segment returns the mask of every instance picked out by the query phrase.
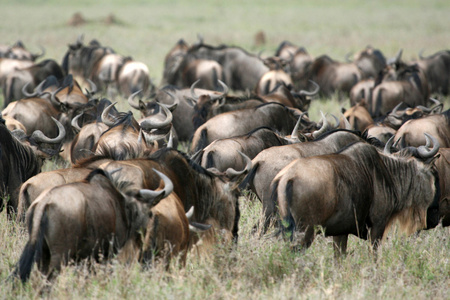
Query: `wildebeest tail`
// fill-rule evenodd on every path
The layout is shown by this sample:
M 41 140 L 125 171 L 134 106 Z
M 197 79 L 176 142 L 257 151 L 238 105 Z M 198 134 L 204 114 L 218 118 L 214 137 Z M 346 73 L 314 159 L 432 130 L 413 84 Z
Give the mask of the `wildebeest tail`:
M 208 144 L 207 143 L 207 129 L 205 128 L 201 130 L 200 137 L 200 138 L 197 145 L 196 149 L 194 151 L 196 152 L 200 150 L 205 148 Z
M 15 270 L 13 274 L 19 277 L 24 284 L 29 278 L 31 273 L 32 267 L 34 262 L 40 260 L 42 256 L 42 252 L 44 244 L 44 234 L 47 229 L 48 225 L 48 219 L 45 212 L 37 216 L 36 215 L 34 210 L 35 206 L 30 213 L 29 224 L 28 223 L 29 229 L 30 238 L 25 246 Z M 38 228 L 35 228 L 36 224 L 37 223 L 32 220 L 37 217 L 41 217 L 38 223 Z
M 286 238 L 289 238 L 292 242 L 294 233 L 295 226 L 295 222 L 290 210 L 290 204 L 292 203 L 293 189 L 293 181 L 289 180 L 286 184 L 285 188 L 283 189 L 283 193 L 279 194 L 278 193 L 279 186 L 280 180 L 274 180 L 272 190 L 271 199 L 278 207 L 280 215 L 281 221 L 281 230 Z
M 251 169 L 247 175 L 240 184 L 239 187 L 240 189 L 244 189 L 247 188 L 251 181 L 252 183 L 253 181 L 255 176 L 258 168 L 259 167 L 259 163 L 258 162 L 254 164 Z

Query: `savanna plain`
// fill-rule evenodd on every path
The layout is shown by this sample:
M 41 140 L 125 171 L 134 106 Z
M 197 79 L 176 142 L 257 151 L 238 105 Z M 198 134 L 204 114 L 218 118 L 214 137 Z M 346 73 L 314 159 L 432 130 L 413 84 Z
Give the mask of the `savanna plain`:
M 442 226 L 407 237 L 391 232 L 375 256 L 368 241 L 350 237 L 347 255 L 339 260 L 333 258 L 332 240 L 319 234 L 311 247 L 302 253 L 293 253 L 283 239 L 270 236 L 274 229 L 263 235 L 252 232 L 252 227 L 262 219 L 261 203 L 251 193 L 244 193 L 240 199 L 241 217 L 239 227 L 239 241 L 234 249 L 218 245 L 205 257 L 190 252 L 185 268 L 180 268 L 174 261 L 168 270 L 158 264 L 144 268 L 138 264 L 123 264 L 114 259 L 104 264 L 65 266 L 49 290 L 47 281 L 35 268 L 29 282 L 24 286 L 7 280 L 19 258 L 28 237 L 25 225 L 8 220 L 5 210 L 0 213 L 0 299 L 44 298 L 59 299 L 139 299 L 304 299 L 450 299 L 450 229 Z M 285 40 L 306 48 L 314 57 L 324 54 L 343 62 L 346 54 L 358 52 L 369 44 L 381 50 L 386 57 L 392 57 L 399 49 L 403 49 L 403 60 L 416 60 L 421 49 L 426 56 L 450 47 L 449 1 L 351 1 L 280 1 L 117 1 L 87 1 L 0 1 L 0 44 L 12 44 L 20 39 L 28 49 L 39 53 L 39 45 L 46 49 L 45 57 L 61 62 L 69 43 L 73 43 L 83 33 L 86 42 L 96 38 L 102 45 L 110 46 L 119 54 L 131 56 L 149 67 L 152 81 L 158 86 L 162 77 L 164 56 L 181 37 L 191 44 L 202 34 L 205 42 L 212 45 L 225 44 L 239 46 L 252 53 L 273 55 L 278 45 Z M 341 107 L 349 107 L 348 99 L 341 102 L 334 98 L 313 100 L 309 117 L 318 122 L 320 110 L 338 115 Z M 71 27 L 66 23 L 75 12 L 80 12 L 87 21 L 86 25 Z M 266 40 L 264 45 L 255 46 L 254 37 L 259 30 L 264 32 Z M 55 162 L 48 162 L 42 171 L 63 167 Z M 124 111 L 130 110 L 125 99 L 119 100 L 118 109 Z M 116 23 L 107 25 L 104 21 L 109 14 L 115 15 Z M 449 108 L 450 99 L 438 98 L 445 103 L 444 110 Z

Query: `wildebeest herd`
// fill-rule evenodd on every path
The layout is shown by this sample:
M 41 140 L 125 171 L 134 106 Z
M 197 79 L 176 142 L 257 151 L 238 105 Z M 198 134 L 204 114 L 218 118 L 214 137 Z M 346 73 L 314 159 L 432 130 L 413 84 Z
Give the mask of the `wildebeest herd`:
M 303 48 L 288 42 L 281 43 L 273 56 L 264 58 L 235 46 L 205 44 L 201 38 L 191 45 L 180 39 L 166 55 L 162 82 L 155 88 L 145 64 L 119 54 L 94 39 L 85 45 L 81 35 L 67 50 L 60 64 L 52 59 L 35 62 L 46 53 L 31 54 L 20 41 L 12 46 L 0 46 L 0 80 L 5 101 L 0 121 L 0 193 L 10 222 L 26 222 L 29 239 L 11 275 L 27 282 L 35 262 L 43 274 L 53 278 L 64 263 L 85 259 L 106 260 L 115 255 L 122 261 L 137 261 L 145 265 L 160 258 L 167 266 L 174 257 L 183 265 L 190 249 L 207 249 L 218 242 L 230 246 L 238 242 L 241 194 L 243 190 L 251 190 L 262 203 L 264 218 L 262 233 L 271 226 L 298 250 L 310 247 L 319 226 L 326 236 L 333 236 L 336 255 L 345 254 L 349 233 L 368 240 L 377 248 L 391 225 L 398 224 L 408 235 L 423 229 L 450 225 L 450 179 L 450 111 L 443 111 L 443 104 L 435 98 L 450 93 L 450 51 L 444 50 L 415 61 L 403 61 L 401 51 L 387 60 L 381 50 L 368 46 L 343 63 L 324 55 L 315 58 Z M 322 113 L 321 120 L 315 123 L 307 114 L 311 102 L 319 96 L 326 98 L 334 95 L 341 101 L 349 100 L 352 106 L 339 117 Z M 41 173 L 43 162 L 49 159 L 70 167 Z M 113 101 L 122 101 L 141 114 L 140 120 L 131 112 L 118 112 Z M 188 153 L 177 150 L 181 144 Z

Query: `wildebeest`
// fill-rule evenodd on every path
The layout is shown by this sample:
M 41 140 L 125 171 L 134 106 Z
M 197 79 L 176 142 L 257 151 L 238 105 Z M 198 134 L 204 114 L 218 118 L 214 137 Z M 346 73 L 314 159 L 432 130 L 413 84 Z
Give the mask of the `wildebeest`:
M 430 93 L 440 93 L 447 96 L 450 92 L 450 50 L 444 50 L 436 53 L 427 57 L 422 57 L 416 62 L 425 74 L 429 85 Z
M 386 59 L 383 54 L 379 49 L 376 49 L 369 45 L 364 49 L 360 51 L 354 55 L 354 59 L 353 61 L 357 67 L 361 70 L 362 76 L 363 79 L 374 78 L 385 68 L 387 63 Z
M 110 162 L 107 166 L 101 167 L 111 170 L 124 166 L 135 171 L 129 173 L 123 172 L 120 176 L 128 176 L 122 180 L 132 181 L 135 186 L 146 186 L 156 189 L 152 182 L 153 175 L 146 170 L 153 168 L 159 170 L 168 176 L 174 184 L 174 193 L 180 198 L 186 212 L 193 206 L 194 208 L 194 216 L 190 219 L 194 222 L 212 225 L 214 229 L 209 233 L 207 239 L 213 239 L 216 232 L 227 241 L 231 241 L 232 238 L 237 239 L 238 235 L 239 208 L 238 203 L 239 191 L 237 186 L 250 168 L 251 159 L 247 159 L 247 164 L 245 169 L 239 171 L 233 170 L 227 170 L 224 174 L 213 173 L 203 168 L 189 159 L 185 154 L 174 149 L 168 148 L 163 148 L 154 153 L 149 158 L 141 158 L 123 161 Z
M 338 92 L 340 97 L 346 94 L 348 94 L 353 86 L 362 79 L 362 74 L 360 69 L 353 63 L 341 63 L 334 60 L 325 54 L 316 58 L 309 66 L 307 70 L 307 78 L 317 83 L 320 87 L 320 93 L 326 97 L 330 97 L 334 92 Z
M 191 123 L 193 123 L 195 130 L 202 125 L 208 120 L 217 115 L 227 112 L 239 110 L 241 109 L 255 107 L 264 103 L 263 99 L 244 99 L 239 97 L 227 96 L 228 91 L 228 87 L 221 81 L 218 83 L 223 87 L 221 92 L 216 91 L 216 92 L 200 89 L 195 89 L 196 84 L 200 81 L 196 81 L 191 87 L 191 98 L 187 98 L 188 103 L 196 103 L 193 107 L 193 112 L 191 118 Z
M 142 91 L 143 96 L 148 96 L 153 92 L 154 87 L 150 79 L 149 70 L 147 66 L 143 63 L 138 61 L 133 60 L 130 56 L 124 59 L 123 64 L 120 69 L 117 76 L 117 84 L 119 93 L 124 97 L 128 97 L 138 91 Z
M 440 114 L 435 114 L 417 119 L 412 119 L 403 124 L 397 131 L 395 136 L 395 140 L 401 139 L 399 143 L 400 148 L 404 148 L 409 146 L 418 147 L 426 143 L 426 141 L 424 133 L 428 133 L 438 140 L 440 146 L 444 148 L 450 147 L 450 109 Z
M 138 121 L 140 125 L 145 131 L 148 143 L 157 142 L 159 147 L 163 147 L 166 142 L 170 134 L 172 134 L 173 140 L 173 147 L 177 149 L 178 141 L 178 137 L 172 123 L 173 119 L 173 115 L 172 113 L 177 107 L 180 101 L 171 91 L 165 91 L 174 99 L 174 103 L 170 106 L 154 101 L 150 101 L 146 103 L 140 100 L 138 102 L 133 99 L 143 91 L 137 91 L 128 97 L 128 102 L 130 106 L 141 111 L 141 117 Z
M 442 112 L 443 104 L 436 100 L 432 98 L 429 99 L 437 104 L 430 108 L 420 105 L 416 107 L 410 107 L 402 102 L 397 105 L 390 113 L 386 115 L 382 122 L 387 125 L 397 130 L 406 122 L 412 119 L 418 119 L 428 115 L 434 114 L 438 114 Z
M 88 45 L 83 45 L 83 36 L 79 36 L 75 44 L 68 44 L 69 48 L 63 58 L 62 67 L 66 74 L 72 74 L 75 78 L 81 82 L 86 79 L 90 79 L 99 87 L 105 87 L 115 75 L 112 70 L 118 70 L 118 65 L 122 63 L 120 56 L 116 56 L 106 57 L 110 54 L 115 54 L 115 51 L 109 47 L 103 47 L 96 40 L 92 40 Z M 117 59 L 110 59 L 112 58 L 119 58 Z
M 116 102 L 106 107 L 102 114 L 102 122 L 110 127 L 110 128 L 102 133 L 99 138 L 95 147 L 95 155 L 106 156 L 118 160 L 140 157 L 150 153 L 154 150 L 154 145 L 148 143 L 140 125 L 134 118 L 130 110 L 128 113 L 120 113 L 113 122 L 109 118 L 109 112 L 116 103 Z
M 298 47 L 287 41 L 283 41 L 279 46 L 275 54 L 277 56 L 288 61 L 289 62 L 287 66 L 288 72 L 291 76 L 295 87 L 298 89 L 306 89 L 308 86 L 308 79 L 306 75 L 306 71 L 310 64 L 313 62 L 314 58 L 308 53 L 304 47 Z
M 291 133 L 302 111 L 286 107 L 278 103 L 266 103 L 253 108 L 243 109 L 225 113 L 218 115 L 210 119 L 196 130 L 192 141 L 191 150 L 192 153 L 204 148 L 216 139 L 231 137 L 245 134 L 258 127 L 267 126 L 272 128 L 278 131 L 282 134 L 287 135 Z
M 316 156 L 297 159 L 283 169 L 272 181 L 273 199 L 278 205 L 284 231 L 289 233 L 292 239 L 295 230 L 307 231 L 299 247 L 309 247 L 313 241 L 315 233 L 314 226 L 319 225 L 323 227 L 325 235 L 334 237 L 336 254 L 346 252 L 348 234 L 353 234 L 364 239 L 369 238 L 375 249 L 389 228 L 395 221 L 399 221 L 401 228 L 408 234 L 435 224 L 427 224 L 427 211 L 439 197 L 439 181 L 435 178 L 436 173 L 430 164 L 430 160 L 437 152 L 440 145 L 434 144 L 432 150 L 418 149 L 415 154 L 428 161 L 424 162 L 414 158 L 410 154 L 404 153 L 400 155 L 382 154 L 374 147 L 366 143 L 354 143 L 334 154 Z
M 368 108 L 369 101 L 371 100 L 372 94 L 375 84 L 375 79 L 371 78 L 372 79 L 364 79 L 360 81 L 351 88 L 349 96 L 350 98 L 350 104 L 353 106 L 357 103 L 363 100 L 366 102 L 366 107 Z
M 195 155 L 194 161 L 196 162 L 206 169 L 211 168 L 215 168 L 220 171 L 225 172 L 228 168 L 241 169 L 245 167 L 246 162 L 239 156 L 237 151 L 241 151 L 252 160 L 258 153 L 267 148 L 275 146 L 287 145 L 289 141 L 275 132 L 271 129 L 267 127 L 260 127 L 251 131 L 245 135 L 216 140 L 214 141 Z
M 450 226 L 450 188 L 449 184 L 450 168 L 450 148 L 440 148 L 439 151 L 440 156 L 438 158 L 435 163 L 439 175 L 440 191 L 441 195 L 439 203 L 439 210 L 440 218 L 442 221 L 442 226 Z
M 123 194 L 120 189 L 120 183 L 113 184 L 108 174 L 98 169 L 91 172 L 85 181 L 61 185 L 48 190 L 39 196 L 26 213 L 29 232 L 29 239 L 22 253 L 17 267 L 14 272 L 24 282 L 28 280 L 35 260 L 41 272 L 51 278 L 55 271 L 59 270 L 62 264 L 66 264 L 72 260 L 78 260 L 90 257 L 99 260 L 101 256 L 107 259 L 125 245 L 128 240 L 140 234 L 140 230 L 145 228 L 150 209 L 171 193 L 173 186 L 169 179 L 162 173 L 155 171 L 164 181 L 164 189 L 160 191 L 140 190 Z
M 375 86 L 368 107 L 369 111 L 374 118 L 380 117 L 385 115 L 401 102 L 404 102 L 411 107 L 415 107 L 419 105 L 425 106 L 430 94 L 426 77 L 423 71 L 416 64 L 412 65 L 408 65 L 400 60 L 401 56 L 401 51 L 396 57 L 394 62 L 388 66 L 380 73 L 375 81 Z
M 16 70 L 21 69 L 23 69 L 31 66 L 34 65 L 34 62 L 27 60 L 21 60 L 6 58 L 0 58 L 0 86 L 2 86 L 3 87 L 5 82 L 8 75 Z
M 271 201 L 270 183 L 278 173 L 283 168 L 297 158 L 323 154 L 333 153 L 350 143 L 363 140 L 358 133 L 345 130 L 334 130 L 317 137 L 314 141 L 299 143 L 288 145 L 268 148 L 260 152 L 252 161 L 252 168 L 247 176 L 242 183 L 243 187 L 248 185 L 251 191 L 255 193 L 262 203 L 265 216 L 265 228 L 267 227 L 271 219 L 274 215 L 276 211 L 275 203 Z
M 276 57 L 269 57 L 262 60 L 269 69 L 259 80 L 254 89 L 256 95 L 265 95 L 271 92 L 277 85 L 282 84 L 289 86 L 293 86 L 293 81 L 290 75 L 286 73 L 284 69 L 287 62 L 281 58 L 274 56 Z
M 342 108 L 341 112 L 343 113 L 343 117 L 347 119 L 350 125 L 350 129 L 343 126 L 343 120 L 341 120 L 341 128 L 346 128 L 346 129 L 355 130 L 363 132 L 367 128 L 374 123 L 374 121 L 365 106 L 365 100 L 357 103 L 351 107 L 347 110 Z
M 41 53 L 33 53 L 28 50 L 27 50 L 22 41 L 18 40 L 14 45 L 10 46 L 8 46 L 0 45 L 0 58 L 4 58 L 3 57 L 12 59 L 21 60 L 34 61 L 38 58 L 44 55 L 45 55 L 45 50 L 42 46 L 41 49 Z
M 28 179 L 40 172 L 44 159 L 49 158 L 58 153 L 59 148 L 55 149 L 48 149 L 44 144 L 59 144 L 60 147 L 65 134 L 64 128 L 56 119 L 52 119 L 57 125 L 60 131 L 58 136 L 54 138 L 48 138 L 40 131 L 32 132 L 31 136 L 27 136 L 23 133 L 20 137 L 18 132 L 15 138 L 5 126 L 3 119 L 0 118 L 0 168 L 3 172 L 0 172 L 0 196 L 3 198 L 9 195 L 9 200 L 7 204 L 8 215 L 17 210 L 17 196 L 20 185 Z M 0 209 L 3 209 L 3 200 L 0 204 Z
M 109 158 L 99 156 L 94 158 L 84 160 L 70 168 L 60 169 L 40 173 L 28 179 L 21 185 L 18 197 L 17 218 L 20 221 L 24 219 L 27 210 L 43 191 L 61 185 L 84 180 L 94 169 L 98 168 L 105 163 L 112 160 Z
M 188 87 L 198 80 L 200 80 L 198 87 L 200 88 L 213 90 L 217 88 L 217 84 L 218 80 L 223 80 L 223 69 L 221 65 L 215 60 L 202 59 L 195 59 L 187 65 L 185 70 L 183 70 L 180 83 L 175 82 L 174 84 L 180 87 Z
M 22 69 L 16 70 L 10 73 L 6 78 L 3 86 L 4 104 L 5 107 L 11 102 L 15 100 L 19 100 L 27 96 L 22 91 L 23 87 L 27 86 L 30 90 L 37 86 L 49 76 L 53 75 L 58 79 L 62 79 L 64 76 L 64 72 L 56 61 L 49 59 Z
M 182 57 L 171 73 L 175 75 L 183 71 L 188 64 L 192 61 L 192 58 L 199 59 L 214 60 L 221 64 L 223 71 L 223 80 L 227 86 L 234 90 L 238 90 L 242 91 L 249 90 L 253 90 L 261 77 L 269 70 L 259 58 L 255 55 L 250 54 L 242 48 L 223 45 L 216 47 L 200 43 L 190 47 Z M 175 84 L 172 82 L 164 78 L 164 82 L 171 84 Z

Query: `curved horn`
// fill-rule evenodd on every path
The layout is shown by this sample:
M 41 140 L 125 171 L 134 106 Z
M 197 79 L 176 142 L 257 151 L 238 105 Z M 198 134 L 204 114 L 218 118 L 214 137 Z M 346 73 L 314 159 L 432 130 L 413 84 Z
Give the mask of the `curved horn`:
M 71 126 L 78 132 L 81 131 L 81 128 L 78 123 L 78 119 L 82 116 L 83 113 L 82 113 L 80 114 L 79 114 L 75 117 L 73 118 L 71 122 Z
M 315 87 L 315 89 L 314 90 L 310 92 L 303 90 L 300 91 L 299 94 L 300 95 L 312 96 L 316 95 L 319 91 L 320 90 L 320 86 L 315 82 L 311 80 L 308 81 L 313 84 Z
M 166 197 L 173 191 L 173 186 L 174 188 L 172 181 L 164 174 L 160 172 L 153 168 L 152 169 L 164 182 L 164 188 L 163 190 L 155 191 L 147 189 L 142 189 L 139 191 L 140 197 L 141 195 L 144 199 L 146 203 L 152 206 L 156 205 L 160 200 Z
M 173 116 L 169 109 L 166 106 L 156 102 L 157 104 L 161 106 L 166 115 L 166 119 L 165 120 L 160 122 L 160 121 L 153 120 L 151 117 L 143 120 L 140 124 L 140 127 L 147 131 L 151 130 L 152 129 L 162 128 L 168 125 L 172 122 L 173 118 Z
M 333 114 L 330 115 L 334 118 L 336 125 L 335 124 L 334 129 L 335 129 L 339 128 L 340 123 L 338 118 Z
M 194 222 L 190 222 L 192 223 L 189 223 L 189 231 L 192 233 L 201 233 L 205 231 L 210 229 L 213 226 L 210 224 L 202 224 Z
M 63 89 L 61 87 L 59 88 L 53 92 L 49 93 L 51 94 L 50 100 L 53 105 L 57 107 L 60 107 L 61 106 L 61 102 L 60 101 L 56 95 L 58 93 Z
M 44 143 L 48 143 L 55 144 L 62 142 L 66 134 L 66 132 L 64 126 L 56 119 L 52 117 L 51 116 L 52 119 L 56 124 L 58 128 L 59 132 L 58 136 L 55 138 L 49 138 L 42 133 L 42 131 L 38 130 L 34 131 L 31 136 L 31 139 L 35 140 L 38 144 L 40 142 Z
M 386 155 L 390 155 L 391 153 L 391 148 L 394 142 L 394 140 L 395 136 L 393 135 L 387 142 L 385 145 L 383 153 Z
M 248 173 L 250 170 L 252 166 L 252 162 L 250 158 L 246 155 L 240 151 L 236 151 L 240 154 L 246 163 L 246 167 L 242 170 L 241 171 L 237 171 L 231 168 L 228 168 L 226 171 L 226 175 L 229 177 L 233 177 Z
M 134 101 L 134 97 L 141 93 L 142 91 L 142 89 L 141 89 L 136 92 L 135 92 L 129 96 L 127 100 L 130 106 L 138 110 L 141 110 L 140 103 Z
M 186 212 L 186 218 L 190 221 L 194 215 L 194 206 L 193 206 L 188 210 L 190 211 Z
M 430 96 L 429 101 L 430 101 L 434 103 L 435 105 L 436 106 L 442 104 L 438 99 L 432 98 Z
M 398 149 L 399 146 L 402 142 L 403 136 L 401 136 L 394 142 L 393 147 L 396 149 Z
M 291 134 L 291 138 L 296 139 L 298 139 L 298 129 L 300 125 L 302 118 L 306 113 L 307 112 L 302 112 L 299 117 L 293 130 Z
M 434 106 L 430 108 L 430 112 L 439 113 L 441 113 L 443 108 L 443 103 L 442 103 L 438 100 L 433 98 L 429 98 L 429 100 L 433 102 L 434 104 L 435 102 L 435 106 Z
M 389 59 L 387 62 L 388 65 L 395 64 L 397 64 L 400 60 L 402 55 L 403 49 L 400 49 L 396 55 L 395 56 L 395 57 Z
M 101 115 L 101 119 L 104 124 L 110 127 L 114 126 L 114 122 L 111 121 L 108 116 L 109 114 L 109 112 L 116 103 L 117 105 L 117 101 L 116 101 L 105 108 Z
M 325 133 L 328 127 L 328 122 L 325 116 L 322 111 L 320 111 L 322 118 L 323 122 L 322 127 L 318 130 L 314 131 L 312 134 L 313 138 L 317 138 L 318 137 L 324 133 Z
M 37 54 L 32 54 L 32 59 L 33 61 L 40 57 L 45 55 L 46 51 L 46 49 L 42 46 L 40 44 L 39 48 L 41 49 L 41 53 Z
M 173 148 L 173 136 L 172 127 L 169 133 L 169 137 L 166 147 L 169 148 Z
M 404 104 L 404 102 L 400 102 L 399 104 L 395 106 L 396 107 L 392 110 L 391 114 L 395 117 L 402 117 L 402 115 L 399 115 L 397 112 L 400 107 Z
M 195 90 L 194 90 L 196 85 L 202 80 L 200 79 L 199 79 L 193 83 L 190 88 L 191 95 L 194 100 L 197 101 L 198 101 L 199 97 L 199 96 L 195 94 Z
M 174 100 L 173 104 L 169 105 L 165 105 L 171 112 L 174 111 L 179 104 L 180 102 L 178 98 L 178 97 L 175 96 L 175 94 L 168 90 L 162 90 L 167 94 Z
M 426 145 L 424 146 L 419 146 L 417 149 L 417 153 L 423 158 L 428 158 L 432 157 L 437 154 L 438 151 L 440 146 L 438 140 L 434 137 L 431 135 L 427 133 L 424 133 L 426 138 Z M 427 145 L 431 144 L 430 143 L 430 140 L 433 144 L 433 148 L 430 150 L 429 151 Z
M 219 84 L 221 85 L 223 90 L 222 94 L 218 95 L 211 94 L 210 96 L 210 100 L 213 101 L 222 98 L 224 98 L 227 94 L 229 90 L 228 86 L 222 81 L 220 80 L 218 80 Z
M 98 90 L 97 85 L 91 80 L 87 78 L 86 81 L 89 83 L 90 87 L 89 95 L 94 95 Z
M 423 112 L 430 113 L 432 110 L 432 108 L 430 108 L 420 105 L 419 105 L 415 108 L 417 108 L 423 111 Z
M 23 86 L 22 90 L 22 94 L 26 97 L 29 98 L 39 96 L 37 95 L 41 94 L 43 85 L 45 84 L 45 80 L 43 80 L 38 86 L 34 88 L 34 92 L 31 94 L 27 92 L 27 89 L 28 85 L 32 82 L 28 82 Z

